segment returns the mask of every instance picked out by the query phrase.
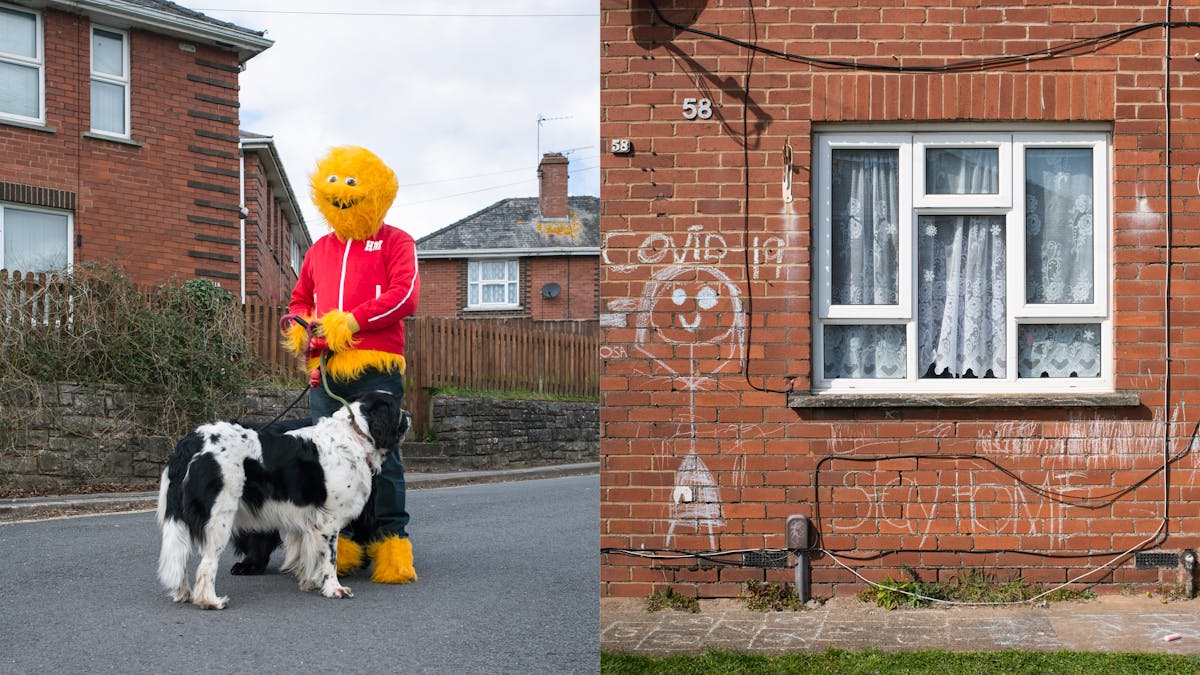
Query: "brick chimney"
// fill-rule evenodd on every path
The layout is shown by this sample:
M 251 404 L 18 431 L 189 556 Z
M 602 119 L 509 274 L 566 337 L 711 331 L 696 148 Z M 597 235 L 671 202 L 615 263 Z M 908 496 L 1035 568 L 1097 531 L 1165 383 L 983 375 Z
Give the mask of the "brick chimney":
M 568 159 L 560 153 L 545 153 L 538 167 L 539 185 L 539 204 L 540 214 L 543 219 L 568 219 Z

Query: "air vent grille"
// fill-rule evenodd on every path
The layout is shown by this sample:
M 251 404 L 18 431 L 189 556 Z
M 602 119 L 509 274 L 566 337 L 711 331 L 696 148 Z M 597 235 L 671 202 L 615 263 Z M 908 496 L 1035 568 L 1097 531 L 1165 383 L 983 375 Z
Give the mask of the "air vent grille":
M 1172 568 L 1179 566 L 1179 555 L 1175 553 L 1155 552 L 1142 552 L 1135 555 L 1135 565 L 1136 569 Z
M 784 568 L 788 567 L 788 552 L 784 551 L 749 551 L 743 553 L 743 565 L 748 567 L 769 568 Z

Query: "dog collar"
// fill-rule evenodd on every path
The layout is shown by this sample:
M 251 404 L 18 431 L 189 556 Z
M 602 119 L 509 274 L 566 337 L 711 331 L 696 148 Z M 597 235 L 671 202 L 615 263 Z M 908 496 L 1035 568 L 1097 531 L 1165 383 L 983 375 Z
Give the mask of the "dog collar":
M 367 435 L 357 424 L 357 416 L 352 408 L 346 407 L 350 414 L 350 424 L 355 434 L 363 444 L 365 449 L 364 458 L 373 471 L 377 471 L 375 465 L 372 459 L 373 450 L 375 449 L 374 440 Z

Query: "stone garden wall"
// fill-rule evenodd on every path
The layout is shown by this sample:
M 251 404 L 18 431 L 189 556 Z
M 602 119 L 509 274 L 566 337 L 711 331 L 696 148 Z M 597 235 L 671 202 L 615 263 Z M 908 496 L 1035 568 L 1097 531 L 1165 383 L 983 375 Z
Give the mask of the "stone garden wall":
M 432 416 L 434 442 L 409 442 L 404 445 L 404 457 L 409 470 L 440 471 L 448 470 L 509 468 L 598 461 L 599 435 L 599 406 L 595 403 L 469 398 L 439 395 L 434 397 Z
M 143 489 L 157 481 L 163 466 L 178 439 L 155 432 L 156 401 L 108 385 L 44 384 L 39 392 L 30 392 L 28 406 L 18 410 L 0 410 L 0 490 L 21 491 L 75 490 L 90 487 L 113 489 L 131 485 Z M 408 471 L 439 471 L 530 466 L 598 460 L 598 404 L 480 399 L 438 396 L 433 399 L 433 442 L 419 442 L 410 438 L 403 447 Z M 295 398 L 298 392 L 252 389 L 232 405 L 233 417 L 250 423 L 271 420 Z M 308 417 L 307 400 L 303 400 L 285 418 Z

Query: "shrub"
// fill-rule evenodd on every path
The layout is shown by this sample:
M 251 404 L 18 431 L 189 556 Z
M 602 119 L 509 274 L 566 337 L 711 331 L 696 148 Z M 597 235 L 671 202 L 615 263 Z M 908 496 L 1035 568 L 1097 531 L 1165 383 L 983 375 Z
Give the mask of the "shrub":
M 228 397 L 239 392 L 248 380 L 253 361 L 239 306 L 230 293 L 202 279 L 142 289 L 131 283 L 121 270 L 113 267 L 83 266 L 72 274 L 21 281 L 5 276 L 0 279 L 0 340 L 5 358 L 0 361 L 0 407 L 6 427 L 21 428 L 21 415 L 37 416 L 39 383 L 66 382 L 115 385 L 150 397 L 163 407 L 152 415 L 155 435 L 178 436 L 199 421 L 217 416 Z

